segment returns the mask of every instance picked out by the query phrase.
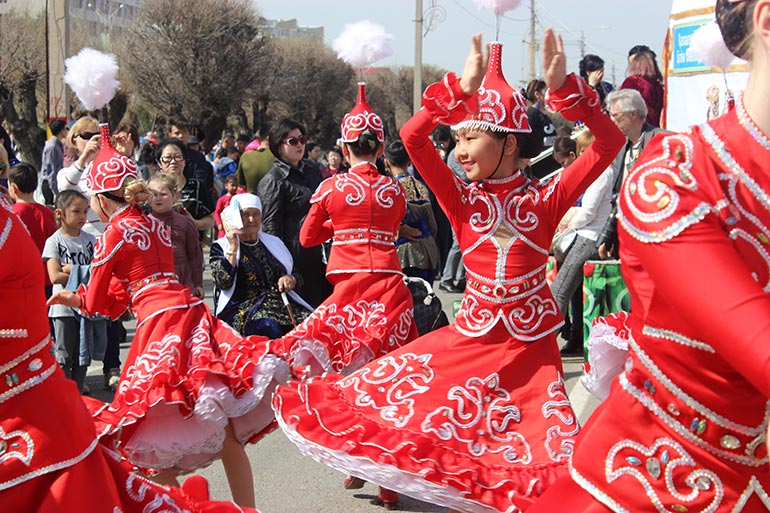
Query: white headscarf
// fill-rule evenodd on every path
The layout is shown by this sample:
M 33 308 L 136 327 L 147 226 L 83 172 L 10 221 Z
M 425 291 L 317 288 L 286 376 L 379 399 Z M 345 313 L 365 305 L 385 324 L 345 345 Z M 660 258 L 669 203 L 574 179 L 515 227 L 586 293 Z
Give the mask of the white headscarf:
M 270 253 L 284 266 L 288 274 L 292 274 L 293 264 L 293 259 L 286 245 L 277 237 L 263 232 L 260 227 L 258 234 L 259 239 Z M 250 208 L 255 208 L 262 212 L 262 205 L 260 199 L 255 195 L 248 193 L 235 194 L 229 204 L 224 210 L 238 208 L 240 211 Z M 222 290 L 215 310 L 218 315 L 229 302 L 235 290 L 237 278 L 237 272 L 236 276 L 231 287 L 226 290 Z M 296 292 L 292 290 L 288 294 L 294 301 L 312 311 L 312 307 L 299 296 Z M 216 241 L 226 254 L 229 251 L 230 245 L 226 237 L 222 237 Z M 240 260 L 240 247 L 237 248 L 236 265 Z M 223 211 L 223 218 L 227 217 Z

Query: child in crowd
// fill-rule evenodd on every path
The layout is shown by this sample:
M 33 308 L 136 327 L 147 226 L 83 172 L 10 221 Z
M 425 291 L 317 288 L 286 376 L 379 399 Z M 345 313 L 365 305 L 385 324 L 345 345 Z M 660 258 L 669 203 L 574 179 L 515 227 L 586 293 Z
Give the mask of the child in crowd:
M 175 176 L 168 173 L 157 173 L 149 183 L 151 195 L 149 203 L 152 211 L 151 217 L 159 220 L 169 229 L 174 253 L 174 266 L 176 274 L 180 282 L 188 287 L 193 295 L 200 298 L 204 297 L 203 282 L 203 257 L 198 235 L 198 231 L 192 218 L 178 212 L 173 208 L 175 203 L 178 199 L 179 187 Z
M 33 196 L 38 184 L 38 173 L 33 165 L 26 163 L 20 163 L 10 169 L 8 176 L 9 183 L 8 187 L 10 195 L 14 202 L 12 208 L 25 225 L 31 237 L 42 254 L 46 241 L 57 229 L 56 220 L 52 211 L 47 207 L 36 202 Z M 46 295 L 50 296 L 51 282 L 46 278 Z
M 86 215 L 88 208 L 88 200 L 81 192 L 74 190 L 65 190 L 60 193 L 56 201 L 55 217 L 60 228 L 46 240 L 42 256 L 48 268 L 48 274 L 53 285 L 53 293 L 63 290 L 68 281 L 74 265 L 90 265 L 93 259 L 96 239 L 93 235 L 82 230 L 86 222 Z M 79 354 L 81 341 L 79 321 L 71 308 L 63 305 L 52 305 L 49 309 L 49 317 L 53 320 L 56 357 L 67 378 L 74 380 L 80 392 L 84 392 L 84 388 L 87 366 L 80 364 Z
M 225 178 L 223 182 L 224 186 L 224 194 L 218 199 L 214 213 L 215 224 L 218 231 L 218 238 L 221 238 L 225 236 L 225 231 L 222 222 L 221 216 L 222 212 L 230 203 L 234 195 L 240 192 L 246 192 L 244 191 L 239 191 L 237 176 L 232 175 Z

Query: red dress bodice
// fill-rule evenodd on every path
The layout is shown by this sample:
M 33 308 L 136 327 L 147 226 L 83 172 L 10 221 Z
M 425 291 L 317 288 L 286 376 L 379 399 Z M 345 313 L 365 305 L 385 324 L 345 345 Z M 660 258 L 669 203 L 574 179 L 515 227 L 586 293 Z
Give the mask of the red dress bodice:
M 315 246 L 333 237 L 332 247 L 327 266 L 327 276 L 342 273 L 365 272 L 402 272 L 395 248 L 395 242 L 399 226 L 406 212 L 405 194 L 401 185 L 393 178 L 379 174 L 375 166 L 366 161 L 352 167 L 348 173 L 338 174 L 322 182 L 311 198 L 311 206 L 300 232 L 300 241 L 305 247 Z

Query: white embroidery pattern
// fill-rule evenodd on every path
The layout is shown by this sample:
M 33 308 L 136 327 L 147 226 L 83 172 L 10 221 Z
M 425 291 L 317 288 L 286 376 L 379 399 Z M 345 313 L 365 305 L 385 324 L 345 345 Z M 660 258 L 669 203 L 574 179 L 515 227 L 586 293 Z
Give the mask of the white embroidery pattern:
M 695 469 L 696 464 L 694 460 L 678 442 L 672 439 L 662 437 L 656 439 L 650 448 L 632 440 L 623 440 L 613 445 L 605 459 L 605 475 L 607 482 L 611 483 L 622 476 L 631 475 L 639 481 L 655 508 L 661 513 L 667 513 L 671 511 L 658 495 L 657 490 L 650 478 L 654 481 L 663 476 L 666 489 L 671 496 L 682 504 L 674 505 L 675 510 L 686 511 L 687 505 L 707 493 L 713 496 L 709 504 L 699 511 L 703 513 L 712 513 L 718 508 L 724 497 L 723 483 L 713 471 L 702 468 Z M 683 480 L 674 481 L 674 471 L 681 477 L 683 470 L 676 467 L 694 467 Z M 680 492 L 680 487 L 690 488 L 689 493 Z M 623 458 L 618 465 L 617 456 Z M 700 504 L 690 506 L 702 506 Z
M 532 461 L 531 449 L 524 436 L 513 430 L 513 424 L 521 422 L 521 411 L 512 402 L 510 394 L 506 389 L 499 387 L 500 379 L 498 373 L 492 373 L 486 378 L 472 377 L 467 380 L 464 386 L 455 386 L 449 389 L 447 399 L 455 403 L 454 406 L 442 406 L 427 415 L 421 426 L 423 432 L 432 433 L 443 441 L 456 440 L 467 445 L 468 452 L 474 456 L 481 456 L 486 453 L 501 454 L 505 462 L 527 464 Z
M 354 400 L 355 406 L 372 408 L 378 411 L 382 419 L 398 428 L 405 426 L 414 414 L 414 396 L 422 394 L 429 390 L 428 384 L 433 380 L 434 372 L 430 366 L 431 354 L 402 353 L 396 357 L 386 355 L 370 365 L 338 382 L 341 389 L 350 388 L 357 393 Z M 366 388 L 376 386 L 378 393 L 373 396 L 367 392 Z
M 170 496 L 164 493 L 159 493 L 159 487 L 150 485 L 147 481 L 133 473 L 130 473 L 126 481 L 126 491 L 129 497 L 134 501 L 138 503 L 145 503 L 151 496 L 152 500 L 145 504 L 142 510 L 143 513 L 189 513 L 189 510 L 179 507 Z
M 402 196 L 403 198 L 403 189 L 401 185 L 392 178 L 388 177 L 381 177 L 373 186 L 375 193 L 375 199 L 378 204 L 384 208 L 392 208 L 395 204 L 395 198 Z
M 569 400 L 561 374 L 557 380 L 548 385 L 548 394 L 553 400 L 545 402 L 542 407 L 542 413 L 545 419 L 555 416 L 568 430 L 564 431 L 560 425 L 549 427 L 546 433 L 545 449 L 553 461 L 568 461 L 574 451 L 574 438 L 580 429 L 580 427 Z M 553 446 L 555 441 L 558 449 Z
M 354 173 L 346 173 L 344 174 L 336 175 L 336 179 L 334 183 L 335 189 L 344 194 L 348 188 L 351 190 L 345 197 L 346 203 L 351 206 L 357 206 L 363 203 L 366 197 L 366 190 L 369 186 L 363 180 Z
M 624 199 L 618 214 L 618 218 L 628 233 L 638 240 L 648 243 L 666 241 L 676 236 L 688 227 L 703 220 L 708 213 L 716 210 L 716 206 L 703 201 L 687 213 L 677 213 L 680 202 L 679 188 L 696 191 L 699 185 L 690 171 L 692 166 L 693 140 L 685 134 L 673 134 L 665 137 L 661 143 L 663 153 L 656 158 L 645 162 L 632 172 L 624 184 L 621 193 Z M 649 228 L 641 228 L 636 225 L 645 226 L 649 224 Z M 657 224 L 667 222 L 664 227 Z
M 0 426 L 0 465 L 14 459 L 21 461 L 25 466 L 29 467 L 34 454 L 35 445 L 33 439 L 26 431 L 20 430 L 11 431 L 7 433 Z

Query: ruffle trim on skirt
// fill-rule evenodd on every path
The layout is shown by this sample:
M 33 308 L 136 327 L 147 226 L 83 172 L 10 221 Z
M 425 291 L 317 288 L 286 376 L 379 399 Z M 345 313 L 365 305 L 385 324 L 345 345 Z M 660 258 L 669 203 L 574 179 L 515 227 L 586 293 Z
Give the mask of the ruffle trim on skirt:
M 317 340 L 303 339 L 296 342 L 291 349 L 289 360 L 296 375 L 306 378 L 320 375 L 326 372 L 337 372 L 332 368 L 332 364 L 328 349 L 325 344 Z M 355 348 L 350 354 L 346 355 L 347 365 L 338 373 L 346 376 L 356 371 L 374 359 L 375 355 L 368 346 L 362 344 Z
M 504 512 L 513 513 L 522 511 L 534 503 L 550 484 L 567 474 L 567 462 L 552 462 L 530 465 L 486 465 L 477 458 L 442 445 L 439 441 L 418 432 L 402 429 L 389 428 L 358 413 L 340 398 L 335 399 L 329 393 L 314 405 L 310 388 L 318 386 L 319 381 L 312 381 L 280 387 L 272 400 L 278 424 L 303 453 L 324 464 L 392 490 L 412 496 L 420 500 L 470 513 Z M 330 414 L 322 418 L 319 407 Z M 293 406 L 285 406 L 288 397 Z
M 273 355 L 267 355 L 255 366 L 252 376 L 252 387 L 237 397 L 225 383 L 223 376 L 213 373 L 207 375 L 201 388 L 192 413 L 185 415 L 181 404 L 159 400 L 152 405 L 143 416 L 122 419 L 122 423 L 111 430 L 136 423 L 136 427 L 123 446 L 123 451 L 132 463 L 143 468 L 156 469 L 172 469 L 177 472 L 187 473 L 208 465 L 219 457 L 225 437 L 225 427 L 230 423 L 233 427 L 235 435 L 240 443 L 254 442 L 277 427 L 270 404 L 271 395 L 276 386 L 287 381 L 289 376 L 288 364 Z
M 618 312 L 605 317 L 595 319 L 587 342 L 588 360 L 583 367 L 584 374 L 581 378 L 581 383 L 592 394 L 602 400 L 608 397 L 612 382 L 623 370 L 628 351 L 628 342 L 630 335 L 630 330 L 627 324 L 628 318 L 627 312 Z

